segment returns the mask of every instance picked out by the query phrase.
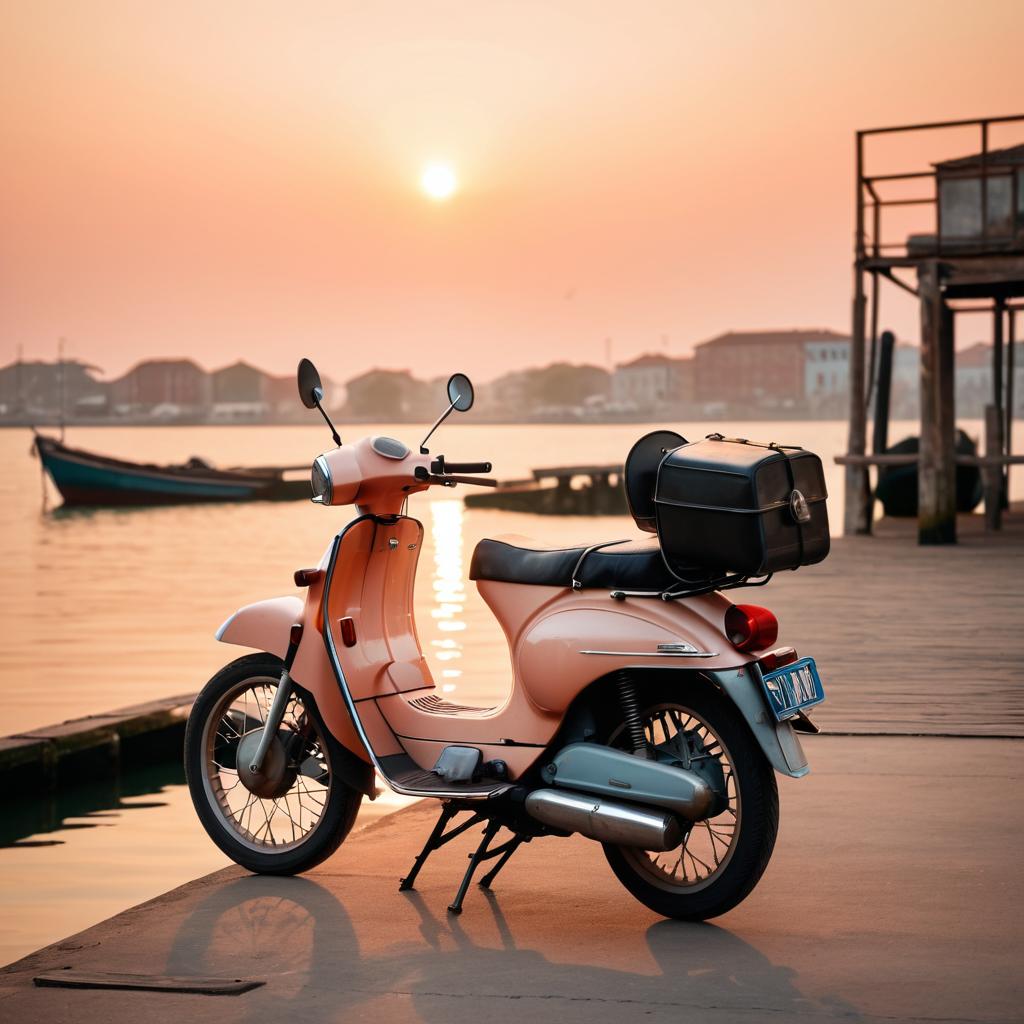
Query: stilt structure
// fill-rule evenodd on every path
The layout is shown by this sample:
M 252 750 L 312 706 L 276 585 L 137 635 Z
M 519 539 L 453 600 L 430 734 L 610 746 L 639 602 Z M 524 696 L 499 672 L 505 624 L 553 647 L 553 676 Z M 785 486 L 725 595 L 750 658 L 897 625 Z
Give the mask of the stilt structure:
M 918 463 L 918 537 L 921 544 L 956 543 L 956 466 L 971 463 L 998 477 L 998 487 L 986 489 L 986 504 L 999 503 L 985 513 L 995 529 L 1006 503 L 1008 466 L 1024 459 L 1012 453 L 1014 317 L 1024 306 L 1024 115 L 922 124 L 859 131 L 856 136 L 856 228 L 853 293 L 848 452 L 836 460 L 846 466 L 845 533 L 871 533 L 873 504 L 868 467 Z M 867 418 L 878 360 L 880 286 L 885 281 L 917 297 L 920 305 L 920 445 L 918 455 L 866 454 Z M 955 455 L 955 315 L 988 311 L 993 318 L 993 425 L 984 457 Z M 968 132 L 976 129 L 981 136 L 979 150 L 964 157 L 931 163 L 928 170 L 866 172 L 866 147 L 876 137 L 915 133 Z M 884 231 L 893 227 L 884 215 L 893 208 L 922 207 L 933 218 L 926 233 L 908 235 L 903 241 L 885 241 Z M 1012 135 L 1020 144 L 992 146 L 992 134 Z M 925 195 L 907 193 L 922 185 Z M 906 145 L 889 148 L 906 153 Z M 936 135 L 922 135 L 922 144 Z

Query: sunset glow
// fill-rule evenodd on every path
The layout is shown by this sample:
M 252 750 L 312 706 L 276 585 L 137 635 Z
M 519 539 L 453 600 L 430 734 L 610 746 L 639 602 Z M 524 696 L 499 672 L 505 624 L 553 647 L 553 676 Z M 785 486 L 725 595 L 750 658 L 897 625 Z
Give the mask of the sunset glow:
M 449 164 L 441 162 L 430 162 L 424 169 L 421 177 L 420 184 L 423 191 L 430 199 L 437 201 L 443 201 L 448 199 L 457 191 L 458 181 L 454 170 Z
M 423 373 L 458 367 L 480 381 L 555 357 L 605 366 L 655 350 L 681 357 L 722 331 L 850 326 L 854 131 L 879 125 L 1016 113 L 1024 90 L 1024 7 L 1008 0 L 944 7 L 940 18 L 924 3 L 841 5 L 788 0 L 777 5 L 593 4 L 578 0 L 524 7 L 462 3 L 441 19 L 431 5 L 357 6 L 310 0 L 299 18 L 288 5 L 269 5 L 259 18 L 240 0 L 153 5 L 121 0 L 0 4 L 0 360 L 54 358 L 61 337 L 67 353 L 117 376 L 143 357 L 188 356 L 213 369 L 241 357 L 281 375 L 294 368 L 293 338 L 311 358 L 355 374 L 386 362 Z M 906 163 L 962 156 L 977 149 L 977 132 L 963 131 L 934 147 L 926 132 L 912 137 Z M 892 292 L 880 323 L 911 341 L 920 328 L 913 297 Z M 895 238 L 928 230 L 924 206 L 907 206 Z M 1012 146 L 1018 138 L 994 128 L 990 146 Z

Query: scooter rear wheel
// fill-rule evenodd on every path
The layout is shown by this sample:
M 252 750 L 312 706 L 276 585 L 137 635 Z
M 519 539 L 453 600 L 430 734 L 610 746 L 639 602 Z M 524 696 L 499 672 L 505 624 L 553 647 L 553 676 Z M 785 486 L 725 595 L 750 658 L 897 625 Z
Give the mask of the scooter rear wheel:
M 335 769 L 346 753 L 326 728 L 311 697 L 295 686 L 276 738 L 264 761 L 265 773 L 253 790 L 237 755 L 246 736 L 258 735 L 279 681 L 284 663 L 272 655 L 261 653 L 242 657 L 221 669 L 204 687 L 191 710 L 185 737 L 185 769 L 190 792 L 197 813 L 212 841 L 236 863 L 255 873 L 285 875 L 305 872 L 332 854 L 352 829 L 363 795 L 346 784 Z
M 606 857 L 619 881 L 639 901 L 664 917 L 694 921 L 716 917 L 735 907 L 753 890 L 770 861 L 777 833 L 779 814 L 778 794 L 773 771 L 734 703 L 705 681 L 696 679 L 690 686 L 660 685 L 639 690 L 640 717 L 648 744 L 654 746 L 661 761 L 678 759 L 684 766 L 690 757 L 710 754 L 721 766 L 726 806 L 711 819 L 694 823 L 680 847 L 664 853 L 603 844 Z M 608 743 L 629 749 L 628 732 L 624 724 L 613 730 Z

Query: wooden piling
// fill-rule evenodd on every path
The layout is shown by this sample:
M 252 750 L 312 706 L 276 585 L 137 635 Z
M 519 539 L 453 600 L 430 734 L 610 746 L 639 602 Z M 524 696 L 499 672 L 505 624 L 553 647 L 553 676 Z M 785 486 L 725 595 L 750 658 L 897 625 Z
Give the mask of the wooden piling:
M 921 262 L 918 271 L 918 289 L 921 311 L 921 425 L 918 482 L 918 537 L 921 544 L 956 544 L 956 485 L 954 455 L 955 437 L 955 411 L 953 401 L 953 317 L 942 296 L 939 264 L 935 259 Z
M 867 413 L 865 402 L 866 355 L 865 350 L 865 306 L 866 302 L 862 270 L 858 264 L 855 268 L 855 290 L 852 314 L 852 333 L 849 375 L 850 386 L 849 411 L 848 454 L 863 455 L 866 449 Z M 847 535 L 871 533 L 870 498 L 870 488 L 867 468 L 861 465 L 846 465 L 844 531 Z
M 1003 497 L 1003 469 L 1001 465 L 984 465 L 982 470 L 985 522 L 986 532 L 1000 531 L 1002 525 Z M 1001 456 L 1001 412 L 995 404 L 988 404 L 985 409 L 985 451 L 987 456 Z

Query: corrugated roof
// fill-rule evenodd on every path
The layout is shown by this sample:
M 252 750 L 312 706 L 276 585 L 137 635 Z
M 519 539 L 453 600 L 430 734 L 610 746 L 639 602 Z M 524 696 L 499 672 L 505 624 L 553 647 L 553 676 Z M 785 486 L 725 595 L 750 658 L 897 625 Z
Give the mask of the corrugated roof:
M 1024 164 L 1024 143 L 1014 146 L 991 150 L 987 151 L 987 160 L 990 165 L 997 164 L 1010 165 Z M 944 170 L 951 169 L 980 167 L 982 156 L 981 152 L 967 156 L 939 162 L 932 166 Z

